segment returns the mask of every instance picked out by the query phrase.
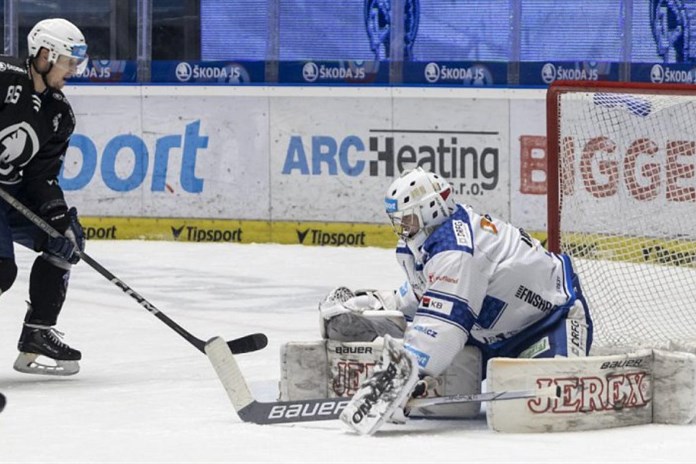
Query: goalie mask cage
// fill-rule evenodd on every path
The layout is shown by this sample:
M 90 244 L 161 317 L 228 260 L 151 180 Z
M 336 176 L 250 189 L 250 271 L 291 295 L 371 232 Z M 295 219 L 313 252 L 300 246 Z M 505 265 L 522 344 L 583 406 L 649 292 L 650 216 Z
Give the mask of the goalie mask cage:
M 593 317 L 596 349 L 640 346 L 663 347 L 696 341 L 696 86 L 573 81 L 553 83 L 547 93 L 548 221 L 548 246 L 551 251 L 564 252 L 572 257 Z

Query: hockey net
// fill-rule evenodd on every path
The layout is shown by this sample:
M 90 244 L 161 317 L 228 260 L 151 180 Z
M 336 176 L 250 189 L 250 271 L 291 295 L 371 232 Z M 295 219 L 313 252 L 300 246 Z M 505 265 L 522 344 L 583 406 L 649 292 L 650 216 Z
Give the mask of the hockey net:
M 549 249 L 566 253 L 572 257 L 590 307 L 595 329 L 595 352 L 630 346 L 673 347 L 693 346 L 696 335 L 696 86 L 609 83 L 558 82 L 550 87 L 547 95 L 548 177 L 548 217 Z

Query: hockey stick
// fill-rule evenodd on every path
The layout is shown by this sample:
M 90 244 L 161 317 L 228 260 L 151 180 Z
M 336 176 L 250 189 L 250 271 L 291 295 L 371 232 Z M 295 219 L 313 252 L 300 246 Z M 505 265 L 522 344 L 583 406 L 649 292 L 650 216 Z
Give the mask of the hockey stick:
M 109 271 L 83 251 L 77 250 L 76 252 L 81 259 L 100 274 L 138 302 L 142 306 L 180 335 L 201 352 L 205 354 L 205 342 L 191 334 L 159 310 L 154 305 Z M 0 187 L 0 197 L 52 238 L 60 238 L 64 236 L 36 214 L 6 191 Z M 267 337 L 261 333 L 254 333 L 232 340 L 226 343 L 231 352 L 239 354 L 263 349 L 267 344 Z
M 338 419 L 339 415 L 349 402 L 351 398 L 336 398 L 267 402 L 256 401 L 244 378 L 234 357 L 222 339 L 216 337 L 207 342 L 205 349 L 238 415 L 243 421 L 258 424 L 273 424 L 330 420 Z M 409 400 L 408 407 L 414 408 L 445 404 L 519 399 L 545 397 L 559 397 L 561 387 L 550 387 L 541 389 L 498 392 L 490 392 L 468 395 L 461 395 Z

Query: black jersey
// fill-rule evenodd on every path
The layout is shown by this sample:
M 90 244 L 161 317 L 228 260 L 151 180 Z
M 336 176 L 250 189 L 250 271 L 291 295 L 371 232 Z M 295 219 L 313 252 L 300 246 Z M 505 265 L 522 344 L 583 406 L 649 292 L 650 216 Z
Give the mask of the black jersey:
M 75 119 L 71 106 L 62 92 L 49 88 L 43 93 L 36 92 L 28 70 L 29 62 L 11 58 L 2 58 L 0 62 L 0 184 L 22 184 L 22 188 L 36 206 L 50 199 L 64 198 L 56 180 L 75 125 Z

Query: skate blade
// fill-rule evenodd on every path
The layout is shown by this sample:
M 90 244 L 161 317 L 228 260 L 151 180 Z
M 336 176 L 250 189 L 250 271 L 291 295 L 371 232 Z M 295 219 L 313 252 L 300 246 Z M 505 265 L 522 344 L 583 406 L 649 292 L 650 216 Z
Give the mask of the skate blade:
M 29 374 L 33 374 L 59 376 L 68 376 L 77 374 L 80 369 L 79 363 L 76 361 L 54 360 L 38 354 L 20 352 L 13 366 L 16 371 Z M 41 356 L 44 359 L 51 359 L 56 365 L 44 364 L 36 360 Z

